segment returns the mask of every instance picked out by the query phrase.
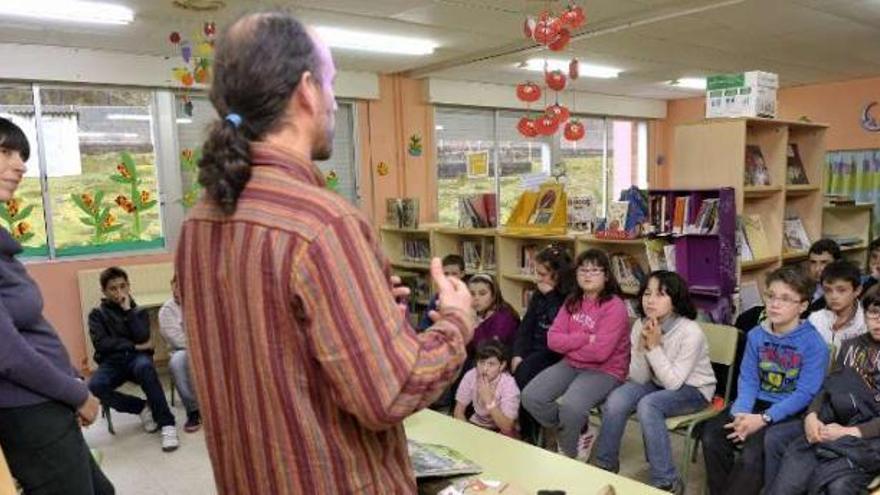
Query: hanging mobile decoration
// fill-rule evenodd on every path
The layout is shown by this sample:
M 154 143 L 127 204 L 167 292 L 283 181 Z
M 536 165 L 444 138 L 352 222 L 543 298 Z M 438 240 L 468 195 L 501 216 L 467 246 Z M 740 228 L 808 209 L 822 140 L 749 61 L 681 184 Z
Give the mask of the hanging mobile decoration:
M 579 77 L 579 61 L 573 57 L 566 68 L 549 70 L 545 60 L 544 79 L 545 91 L 536 83 L 530 81 L 516 85 L 516 97 L 526 104 L 527 110 L 531 112 L 531 104 L 545 97 L 544 112 L 533 118 L 530 114 L 517 122 L 517 130 L 522 136 L 530 138 L 541 135 L 550 136 L 562 129 L 565 139 L 576 141 L 583 138 L 586 129 L 579 121 L 571 119 L 571 112 L 563 105 L 559 104 L 560 94 L 569 85 L 569 81 L 576 81 Z M 536 17 L 528 16 L 523 20 L 522 31 L 523 35 L 553 52 L 563 52 L 569 47 L 572 37 L 586 22 L 586 14 L 583 8 L 574 1 L 570 1 L 562 10 L 547 9 L 538 13 Z M 548 105 L 547 96 L 548 91 L 555 91 L 555 103 Z
M 196 84 L 209 84 L 211 78 L 214 54 L 214 40 L 216 33 L 216 25 L 214 21 L 203 23 L 201 30 L 195 32 L 189 39 L 185 39 L 178 31 L 174 31 L 169 34 L 168 40 L 178 50 L 183 64 L 172 69 L 172 78 L 182 86 L 183 90 L 180 97 L 183 103 L 182 107 L 185 115 L 192 116 L 193 105 L 189 97 L 189 91 Z

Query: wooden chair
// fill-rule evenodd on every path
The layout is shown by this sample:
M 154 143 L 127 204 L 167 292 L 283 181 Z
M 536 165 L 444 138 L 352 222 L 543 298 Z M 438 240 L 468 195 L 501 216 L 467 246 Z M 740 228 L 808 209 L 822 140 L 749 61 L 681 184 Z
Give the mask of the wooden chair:
M 736 352 L 740 331 L 735 327 L 731 326 L 700 322 L 701 327 L 705 333 L 709 350 L 710 361 L 714 364 L 727 367 L 722 409 L 729 403 L 735 374 L 731 372 L 736 359 Z M 717 415 L 720 411 L 714 404 L 710 404 L 703 410 L 695 413 L 667 418 L 666 422 L 667 430 L 671 433 L 684 436 L 685 443 L 680 472 L 683 486 L 687 486 L 688 481 L 690 464 L 695 461 L 699 439 L 694 437 L 695 429 L 703 423 Z M 600 416 L 601 409 L 597 408 L 593 412 L 593 416 Z M 630 420 L 637 421 L 636 415 L 632 415 Z
M 0 495 L 16 495 L 18 492 L 14 481 L 2 450 L 0 448 Z

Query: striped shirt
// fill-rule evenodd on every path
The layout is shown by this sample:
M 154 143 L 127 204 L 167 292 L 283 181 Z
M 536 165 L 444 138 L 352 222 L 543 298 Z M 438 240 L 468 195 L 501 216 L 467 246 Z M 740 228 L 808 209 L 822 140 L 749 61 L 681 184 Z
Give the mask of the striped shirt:
M 390 267 L 365 216 L 326 187 L 316 166 L 293 151 L 255 142 L 252 147 L 252 175 L 239 200 L 235 213 L 227 218 L 207 199 L 191 210 L 182 230 L 176 261 L 194 375 L 206 428 L 206 438 L 219 495 L 270 494 L 416 493 L 401 420 L 436 400 L 457 374 L 474 327 L 470 313 L 446 309 L 430 331 L 416 335 L 391 294 Z

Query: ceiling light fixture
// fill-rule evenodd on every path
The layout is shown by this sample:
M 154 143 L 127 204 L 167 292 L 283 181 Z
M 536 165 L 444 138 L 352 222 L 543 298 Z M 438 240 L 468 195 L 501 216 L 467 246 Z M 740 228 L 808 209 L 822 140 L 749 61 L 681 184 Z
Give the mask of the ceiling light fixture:
M 324 41 L 332 48 L 402 55 L 427 55 L 432 54 L 438 45 L 432 41 L 424 39 L 381 34 L 323 26 L 317 26 L 316 30 Z
M 138 121 L 150 121 L 152 117 L 148 114 L 109 114 L 105 116 L 107 120 L 115 120 Z
M 76 0 L 0 0 L 0 16 L 20 17 L 55 21 L 123 25 L 130 24 L 134 18 L 133 10 L 122 5 L 92 1 Z
M 568 60 L 532 58 L 525 62 L 525 64 L 517 64 L 517 68 L 522 68 L 526 70 L 543 72 L 545 69 L 545 61 L 548 71 L 559 70 L 568 73 L 570 61 Z M 622 71 L 622 69 L 585 63 L 581 61 L 579 64 L 579 74 L 581 77 L 602 78 L 617 78 Z
M 706 78 L 695 78 L 687 77 L 685 78 L 681 78 L 670 81 L 669 80 L 667 84 L 675 87 L 687 89 L 701 90 L 705 90 L 707 86 Z

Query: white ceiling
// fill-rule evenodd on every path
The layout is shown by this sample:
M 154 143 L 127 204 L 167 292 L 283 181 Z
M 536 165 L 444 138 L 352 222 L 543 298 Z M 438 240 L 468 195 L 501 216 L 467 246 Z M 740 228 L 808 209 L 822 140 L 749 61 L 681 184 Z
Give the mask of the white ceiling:
M 691 97 L 696 93 L 673 89 L 661 83 L 674 78 L 756 69 L 779 73 L 783 87 L 880 75 L 880 0 L 577 0 L 586 7 L 589 22 L 578 32 L 585 36 L 572 44 L 565 56 L 624 69 L 618 80 L 579 79 L 577 89 L 617 95 L 665 98 Z M 211 15 L 186 12 L 173 7 L 171 0 L 112 0 L 135 9 L 136 21 L 130 26 L 100 28 L 0 20 L 0 42 L 45 44 L 117 50 L 132 53 L 177 56 L 167 37 L 170 31 L 193 32 L 206 20 L 215 20 L 219 27 L 246 11 L 283 6 L 308 23 L 428 38 L 441 46 L 432 56 L 415 57 L 336 52 L 337 64 L 343 69 L 382 72 L 408 72 L 415 75 L 511 84 L 537 75 L 514 68 L 515 64 L 540 53 L 520 33 L 526 12 L 533 14 L 547 4 L 546 0 L 305 0 L 290 2 L 269 2 L 257 0 L 226 0 L 227 7 Z

